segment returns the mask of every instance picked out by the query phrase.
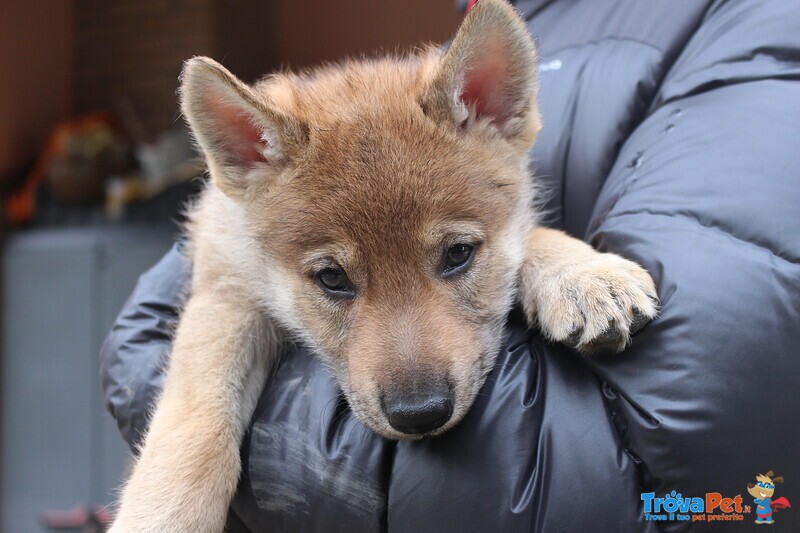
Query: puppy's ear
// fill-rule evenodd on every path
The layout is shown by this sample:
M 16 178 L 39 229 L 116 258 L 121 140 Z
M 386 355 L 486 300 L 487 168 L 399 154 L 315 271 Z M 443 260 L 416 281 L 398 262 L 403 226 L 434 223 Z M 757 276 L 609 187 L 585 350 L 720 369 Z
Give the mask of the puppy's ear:
M 211 174 L 217 186 L 227 195 L 236 199 L 243 199 L 251 186 L 276 178 L 294 156 L 306 146 L 308 138 L 307 128 L 295 118 L 277 109 L 262 96 L 243 83 L 220 64 L 206 57 L 196 57 L 186 62 L 182 73 L 180 94 L 182 111 L 206 156 Z
M 427 114 L 437 120 L 451 122 L 467 130 L 488 121 L 499 129 L 502 136 L 522 150 L 528 150 L 540 128 L 540 118 L 536 104 L 537 80 L 537 56 L 534 44 L 522 19 L 505 0 L 480 0 L 464 19 L 451 45 L 434 68 L 433 75 L 423 94 L 421 103 Z

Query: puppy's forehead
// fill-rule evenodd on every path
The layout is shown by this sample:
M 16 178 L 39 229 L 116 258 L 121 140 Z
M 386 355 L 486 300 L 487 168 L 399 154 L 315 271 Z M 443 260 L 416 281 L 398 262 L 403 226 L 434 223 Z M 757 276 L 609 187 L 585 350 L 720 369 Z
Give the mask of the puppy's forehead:
M 487 233 L 502 225 L 509 213 L 515 186 L 497 187 L 495 181 L 503 179 L 501 165 L 489 163 L 485 155 L 471 150 L 468 143 L 428 122 L 421 112 L 418 117 L 411 112 L 390 118 L 379 113 L 357 117 L 313 133 L 309 153 L 292 179 L 275 192 L 274 203 L 269 210 L 273 221 L 271 234 L 291 240 L 300 254 L 334 243 L 341 243 L 350 250 L 392 249 L 404 254 L 416 252 L 428 242 L 443 239 L 447 233 L 464 234 Z

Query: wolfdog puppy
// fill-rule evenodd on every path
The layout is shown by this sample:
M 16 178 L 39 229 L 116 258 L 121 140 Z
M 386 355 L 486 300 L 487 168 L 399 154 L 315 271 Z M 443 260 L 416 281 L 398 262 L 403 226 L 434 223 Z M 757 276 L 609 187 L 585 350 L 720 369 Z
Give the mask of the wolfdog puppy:
M 240 472 L 239 445 L 283 339 L 298 339 L 328 362 L 355 415 L 369 428 L 390 440 L 438 435 L 455 426 L 469 410 L 499 350 L 506 316 L 516 299 L 521 302 L 530 321 L 553 341 L 569 343 L 583 353 L 623 350 L 631 334 L 655 316 L 658 302 L 652 278 L 639 265 L 613 254 L 603 254 L 561 232 L 538 226 L 527 154 L 541 127 L 537 104 L 537 58 L 533 41 L 516 13 L 504 0 L 482 0 L 466 17 L 448 49 L 427 48 L 408 56 L 345 62 L 299 74 L 279 73 L 248 87 L 212 59 L 198 57 L 187 61 L 182 76 L 181 107 L 207 160 L 212 180 L 190 215 L 188 250 L 194 267 L 190 291 L 174 341 L 166 382 L 135 468 L 123 494 L 113 532 L 221 532 Z

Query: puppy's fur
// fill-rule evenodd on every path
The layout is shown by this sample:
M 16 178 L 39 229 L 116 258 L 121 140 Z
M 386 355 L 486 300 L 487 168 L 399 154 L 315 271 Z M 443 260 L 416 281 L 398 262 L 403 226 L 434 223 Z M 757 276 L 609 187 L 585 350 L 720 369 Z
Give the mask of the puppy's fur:
M 471 406 L 499 349 L 506 314 L 516 297 L 521 301 L 531 322 L 553 340 L 567 342 L 584 352 L 623 349 L 633 331 L 655 316 L 657 301 L 651 277 L 636 264 L 611 254 L 601 254 L 562 233 L 536 226 L 527 154 L 541 126 L 536 104 L 536 52 L 522 21 L 504 0 L 483 0 L 468 14 L 448 50 L 429 48 L 407 57 L 341 63 L 300 74 L 277 74 L 248 87 L 213 60 L 199 57 L 187 62 L 182 78 L 182 108 L 208 161 L 212 181 L 191 214 L 189 252 L 195 268 L 190 294 L 176 335 L 167 380 L 134 472 L 125 488 L 113 532 L 221 531 L 240 472 L 239 445 L 269 370 L 285 337 L 299 338 L 327 361 L 359 420 L 388 439 L 408 438 L 387 421 L 385 395 L 426 392 L 446 382 L 452 397 L 452 417 L 428 435 L 442 433 L 458 423 Z M 441 265 L 451 245 L 471 245 L 473 255 L 459 272 L 447 276 Z M 340 269 L 349 281 L 349 294 L 332 293 L 321 285 L 319 275 L 326 269 Z

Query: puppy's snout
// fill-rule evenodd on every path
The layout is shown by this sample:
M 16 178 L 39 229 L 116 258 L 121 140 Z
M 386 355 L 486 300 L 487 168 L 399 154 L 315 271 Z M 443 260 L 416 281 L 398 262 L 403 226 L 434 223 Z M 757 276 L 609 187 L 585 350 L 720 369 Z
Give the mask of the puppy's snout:
M 383 399 L 383 408 L 390 424 L 396 430 L 406 434 L 415 435 L 429 433 L 441 427 L 450 420 L 453 413 L 453 397 L 451 389 L 445 382 L 431 387 L 422 387 L 410 389 L 401 388 L 387 392 Z

